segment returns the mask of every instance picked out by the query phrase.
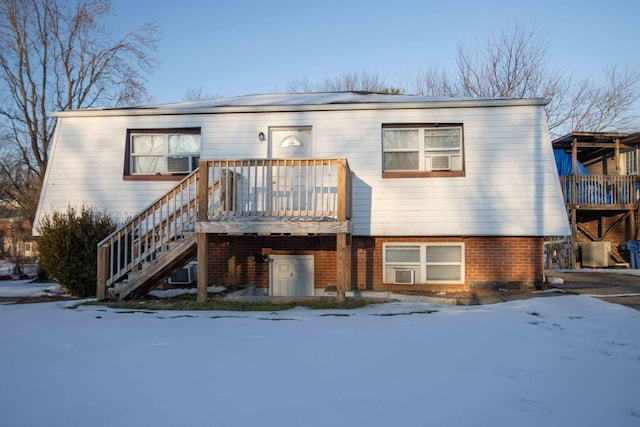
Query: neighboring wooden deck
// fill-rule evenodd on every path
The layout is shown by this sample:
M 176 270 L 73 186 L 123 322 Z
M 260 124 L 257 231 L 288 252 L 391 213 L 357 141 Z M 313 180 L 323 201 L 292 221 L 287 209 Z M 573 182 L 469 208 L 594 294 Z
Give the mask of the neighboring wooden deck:
M 561 185 L 571 228 L 571 236 L 569 256 L 569 268 L 576 268 L 578 257 L 576 251 L 579 245 L 578 234 L 582 235 L 590 241 L 597 242 L 606 241 L 614 230 L 622 224 L 628 231 L 629 239 L 633 240 L 637 234 L 637 226 L 640 195 L 640 181 L 638 176 L 612 175 L 569 175 L 560 177 Z M 619 263 L 626 262 L 615 248 L 610 254 L 614 262 Z M 597 231 L 589 230 L 583 222 L 592 220 L 598 222 Z
M 640 194 L 640 182 L 637 176 L 593 175 L 568 175 L 559 177 L 561 184 L 565 202 L 569 208 L 574 207 L 584 210 L 633 210 L 637 208 Z

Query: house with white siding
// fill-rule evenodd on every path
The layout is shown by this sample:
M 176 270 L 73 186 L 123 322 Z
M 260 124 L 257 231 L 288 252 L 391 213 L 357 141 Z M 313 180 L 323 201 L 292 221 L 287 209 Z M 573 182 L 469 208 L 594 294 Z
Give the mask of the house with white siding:
M 81 204 L 107 212 L 123 224 L 99 245 L 97 296 L 121 298 L 150 291 L 181 265 L 197 258 L 198 299 L 206 299 L 207 284 L 250 285 L 267 296 L 310 296 L 361 290 L 406 292 L 457 291 L 501 287 L 532 287 L 543 281 L 543 243 L 546 236 L 567 236 L 570 232 L 544 113 L 545 99 L 461 99 L 343 92 L 302 94 L 269 94 L 124 108 L 86 109 L 53 113 L 57 122 L 36 221 L 53 211 Z

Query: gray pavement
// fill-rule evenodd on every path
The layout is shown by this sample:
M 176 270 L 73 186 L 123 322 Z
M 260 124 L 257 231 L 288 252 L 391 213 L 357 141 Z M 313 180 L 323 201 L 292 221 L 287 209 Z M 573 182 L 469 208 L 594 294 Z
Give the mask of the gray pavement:
M 554 287 L 562 289 L 568 293 L 583 294 L 590 295 L 609 302 L 625 305 L 640 311 L 640 276 L 615 273 L 601 272 L 581 272 L 577 271 L 565 272 L 559 272 L 547 271 L 547 277 L 558 277 L 563 279 L 564 284 L 553 284 Z

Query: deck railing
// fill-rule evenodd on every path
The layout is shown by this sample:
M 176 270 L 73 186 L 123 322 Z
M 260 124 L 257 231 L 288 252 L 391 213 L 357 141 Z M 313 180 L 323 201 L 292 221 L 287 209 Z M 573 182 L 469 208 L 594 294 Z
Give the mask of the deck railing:
M 345 220 L 351 217 L 350 191 L 351 187 L 351 173 L 346 159 L 252 159 L 248 160 L 204 160 L 200 162 L 201 178 L 207 177 L 199 185 L 204 186 L 211 182 L 220 182 L 219 186 L 205 199 L 203 193 L 200 200 L 201 212 L 198 221 L 207 221 L 232 217 L 301 217 Z
M 640 190 L 638 177 L 634 176 L 592 175 L 569 175 L 560 177 L 561 184 L 565 202 L 572 205 L 613 206 L 623 206 L 636 204 L 639 200 Z

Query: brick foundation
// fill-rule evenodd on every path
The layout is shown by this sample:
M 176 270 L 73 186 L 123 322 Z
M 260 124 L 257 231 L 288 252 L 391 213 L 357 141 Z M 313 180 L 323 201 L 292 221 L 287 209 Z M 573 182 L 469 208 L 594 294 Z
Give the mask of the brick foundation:
M 500 287 L 513 288 L 533 287 L 543 281 L 543 237 L 460 237 L 444 238 L 404 237 L 390 238 L 353 236 L 351 249 L 352 263 L 352 289 L 390 291 L 465 291 Z M 293 254 L 314 256 L 314 287 L 322 289 L 336 284 L 336 236 L 307 237 L 289 236 L 264 237 L 260 236 L 212 236 L 209 251 L 209 284 L 232 285 L 228 273 L 228 262 L 231 255 L 235 252 L 235 285 L 253 284 L 264 289 L 269 287 L 269 264 L 258 255 L 278 255 Z M 421 284 L 407 285 L 387 284 L 383 283 L 383 244 L 389 242 L 461 242 L 465 244 L 465 284 Z

